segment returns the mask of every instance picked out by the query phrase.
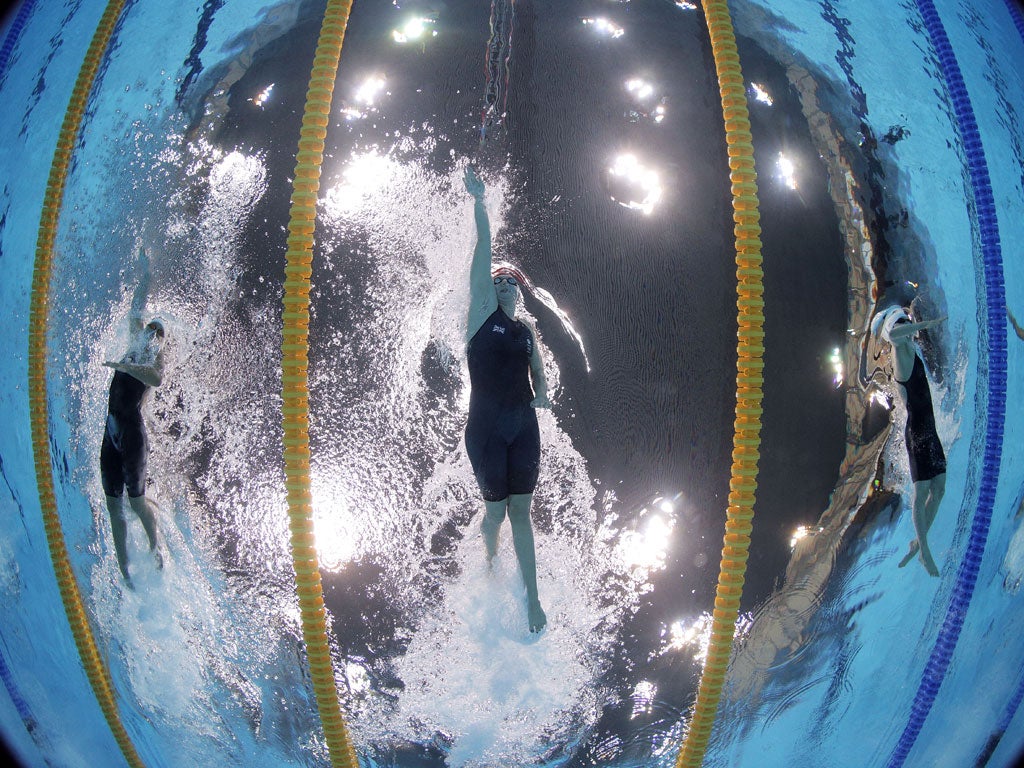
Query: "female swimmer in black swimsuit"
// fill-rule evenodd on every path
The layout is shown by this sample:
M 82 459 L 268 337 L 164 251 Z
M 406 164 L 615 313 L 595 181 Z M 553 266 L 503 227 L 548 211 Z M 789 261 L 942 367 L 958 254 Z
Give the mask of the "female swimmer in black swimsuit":
M 910 545 L 908 552 L 899 565 L 903 568 L 916 554 L 930 575 L 938 576 L 939 572 L 929 547 L 927 537 L 945 490 L 946 460 L 936 429 L 930 389 L 923 362 L 912 341 L 917 332 L 940 324 L 945 318 L 916 322 L 907 308 L 894 307 L 880 314 L 882 337 L 891 343 L 893 350 L 893 370 L 900 394 L 907 411 L 905 438 L 909 459 L 911 478 L 914 484 L 913 520 L 917 537 Z
M 465 187 L 475 200 L 475 218 L 478 236 L 470 272 L 470 301 L 467 332 L 467 353 L 471 383 L 471 393 L 466 434 L 467 451 L 486 507 L 482 528 L 488 562 L 496 556 L 499 530 L 507 512 L 511 525 L 514 547 L 526 590 L 529 631 L 541 632 L 547 621 L 538 596 L 534 539 L 530 518 L 530 507 L 539 472 L 540 444 L 535 408 L 550 408 L 543 363 L 532 327 L 516 318 L 516 306 L 523 277 L 510 267 L 492 268 L 489 220 L 483 200 L 484 185 L 472 168 L 466 168 Z
M 150 389 L 161 385 L 163 370 L 163 349 L 165 330 L 163 322 L 156 317 L 143 326 L 142 313 L 148 291 L 149 273 L 147 254 L 140 248 L 139 259 L 144 274 L 135 292 L 129 319 L 131 338 L 129 349 L 119 362 L 108 361 L 103 364 L 115 371 L 109 390 L 107 418 L 100 456 L 101 475 L 119 568 L 127 585 L 133 587 L 129 574 L 126 541 L 127 528 L 122 500 L 126 489 L 130 507 L 143 524 L 158 568 L 163 566 L 162 556 L 157 548 L 157 519 L 154 503 L 145 497 L 147 455 L 149 447 L 141 410 L 145 398 Z

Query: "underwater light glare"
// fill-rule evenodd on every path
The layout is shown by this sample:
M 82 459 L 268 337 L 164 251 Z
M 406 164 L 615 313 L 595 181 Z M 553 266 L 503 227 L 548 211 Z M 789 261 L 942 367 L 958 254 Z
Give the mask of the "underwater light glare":
M 778 159 L 779 176 L 788 187 L 793 190 L 797 189 L 797 182 L 795 176 L 796 167 L 793 161 L 783 153 L 780 153 Z
M 355 97 L 356 101 L 368 105 L 372 105 L 377 97 L 383 90 L 387 82 L 384 77 L 375 75 L 367 78 L 362 82 L 356 92 Z
M 271 83 L 256 96 L 248 100 L 256 106 L 262 108 L 269 99 L 275 84 Z
M 592 25 L 598 33 L 608 36 L 614 39 L 618 38 L 624 35 L 624 29 L 616 25 L 604 18 L 585 18 L 582 20 L 584 25 Z
M 392 35 L 395 42 L 401 44 L 420 39 L 425 36 L 428 30 L 428 25 L 435 24 L 431 18 L 417 18 L 411 19 L 400 29 L 393 30 Z M 433 37 L 437 36 L 437 30 L 430 30 L 430 36 Z
M 765 88 L 765 87 L 757 83 L 751 83 L 750 87 L 755 100 L 768 106 L 773 106 L 773 100 Z
M 612 199 L 625 207 L 642 211 L 649 215 L 662 196 L 662 186 L 657 172 L 644 166 L 634 154 L 626 153 L 617 157 L 609 170 L 610 179 L 616 188 L 623 187 L 628 191 L 628 197 L 621 193 L 619 197 L 612 193 Z

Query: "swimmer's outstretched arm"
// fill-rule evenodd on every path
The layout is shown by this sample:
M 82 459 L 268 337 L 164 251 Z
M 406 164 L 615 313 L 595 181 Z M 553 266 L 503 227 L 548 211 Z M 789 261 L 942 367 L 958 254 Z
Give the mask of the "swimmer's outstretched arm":
M 889 339 L 894 343 L 898 343 L 903 340 L 922 330 L 937 326 L 948 318 L 944 317 L 918 322 L 898 322 L 889 332 Z
M 484 185 L 472 167 L 467 165 L 464 176 L 465 187 L 474 198 L 474 214 L 477 232 L 477 239 L 470 271 L 470 304 L 468 316 L 467 339 L 472 338 L 486 320 L 497 308 L 498 304 L 491 273 L 491 234 L 488 216 L 484 202 Z
M 151 387 L 157 387 L 161 386 L 164 367 L 163 352 L 157 353 L 155 361 L 150 365 L 145 365 L 125 362 L 105 361 L 103 365 L 128 374 Z
M 129 317 L 129 329 L 132 334 L 141 331 L 144 326 L 143 313 L 148 296 L 151 275 L 148 254 L 144 248 L 140 246 L 137 255 L 139 269 L 141 273 L 134 292 Z

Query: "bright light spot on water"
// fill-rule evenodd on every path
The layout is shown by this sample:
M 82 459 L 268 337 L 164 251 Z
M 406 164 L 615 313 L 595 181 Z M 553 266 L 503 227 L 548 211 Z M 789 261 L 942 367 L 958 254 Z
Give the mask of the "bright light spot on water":
M 700 662 L 705 662 L 709 646 L 713 620 L 710 614 L 703 614 L 688 624 L 682 620 L 673 623 L 668 629 L 669 639 L 663 651 L 681 651 L 689 649 L 693 651 L 693 660 Z
M 360 119 L 364 117 L 365 113 L 357 109 L 350 107 L 344 107 L 340 109 L 340 113 L 345 119 L 350 121 Z
M 367 78 L 363 81 L 357 90 L 355 96 L 356 101 L 368 105 L 372 105 L 377 97 L 384 89 L 386 82 L 383 77 L 374 75 Z
M 617 26 L 605 18 L 585 18 L 582 20 L 584 25 L 592 25 L 599 33 L 610 37 L 614 39 L 621 37 L 624 33 L 624 29 Z
M 751 83 L 751 90 L 753 91 L 755 100 L 769 106 L 773 106 L 773 100 L 764 87 L 757 83 Z
M 623 560 L 629 567 L 652 569 L 664 567 L 665 558 L 674 524 L 674 519 L 665 520 L 661 515 L 652 515 L 640 531 L 625 531 L 620 542 L 620 552 Z
M 795 177 L 796 166 L 792 160 L 782 153 L 780 153 L 778 159 L 779 176 L 786 184 L 789 188 L 794 190 L 798 187 Z
M 657 687 L 654 683 L 644 680 L 638 683 L 631 694 L 632 706 L 631 719 L 635 718 L 641 715 L 649 714 L 652 710 L 652 705 L 655 699 L 657 692 Z
M 436 23 L 431 19 L 422 17 L 410 19 L 401 29 L 393 30 L 392 35 L 395 42 L 403 44 L 413 40 L 421 39 L 428 32 L 428 26 Z M 437 30 L 429 30 L 431 37 L 437 36 Z
M 636 77 L 627 81 L 625 85 L 626 89 L 636 98 L 642 100 L 646 99 L 653 94 L 653 86 L 649 83 Z
M 356 537 L 350 527 L 352 516 L 347 500 L 339 489 L 329 489 L 324 493 L 315 493 L 314 500 L 313 525 L 317 552 L 321 567 L 327 571 L 335 572 L 341 569 L 357 555 Z
M 810 536 L 820 532 L 822 528 L 815 526 L 807 526 L 801 525 L 796 528 L 791 537 L 790 544 L 791 549 L 795 548 L 800 541 Z
M 882 392 L 876 390 L 871 393 L 870 401 L 881 406 L 887 411 L 892 409 L 892 405 L 888 397 Z
M 697 6 L 695 3 L 689 2 L 686 0 L 676 0 L 675 4 L 680 8 L 686 10 L 696 10 Z
M 626 153 L 617 157 L 609 171 L 610 181 L 613 189 L 612 200 L 628 208 L 642 211 L 648 215 L 660 199 L 662 194 L 660 179 L 657 172 L 646 167 L 634 155 Z
M 394 162 L 371 151 L 366 154 L 353 157 L 343 172 L 343 182 L 329 190 L 325 197 L 325 203 L 329 211 L 338 214 L 350 213 L 362 204 L 369 196 L 385 187 L 394 176 L 395 168 Z
M 829 358 L 830 365 L 833 372 L 833 385 L 838 388 L 842 384 L 844 377 L 844 367 L 840 349 L 836 346 L 833 350 Z
M 668 499 L 663 499 L 658 502 L 659 509 L 667 514 L 671 515 L 674 511 L 674 505 L 672 501 Z
M 654 111 L 654 120 L 657 124 L 661 122 L 665 119 L 666 113 L 666 109 L 663 103 L 657 106 Z
M 269 99 L 275 84 L 271 83 L 255 97 L 248 100 L 256 106 L 262 108 Z
M 370 678 L 365 668 L 357 663 L 351 662 L 346 664 L 345 671 L 346 678 L 351 695 L 356 696 L 369 692 L 372 688 Z

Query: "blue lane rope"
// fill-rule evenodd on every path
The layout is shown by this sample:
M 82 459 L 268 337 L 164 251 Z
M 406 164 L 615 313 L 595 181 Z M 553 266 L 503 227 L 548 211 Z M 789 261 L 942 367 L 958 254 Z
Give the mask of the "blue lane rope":
M 36 721 L 31 709 L 18 688 L 3 652 L 0 649 L 0 678 L 15 708 L 30 733 L 34 729 Z
M 915 0 L 938 58 L 940 67 L 953 103 L 955 116 L 966 153 L 980 236 L 986 293 L 988 389 L 986 434 L 978 499 L 966 551 L 961 561 L 946 615 L 921 679 L 907 724 L 888 762 L 889 768 L 898 768 L 903 765 L 921 730 L 945 677 L 970 605 L 987 539 L 998 483 L 1004 427 L 1006 390 L 1006 323 L 1002 257 L 996 211 L 986 160 L 976 119 L 958 63 L 940 18 L 931 0 Z
M 19 40 L 29 17 L 36 4 L 36 0 L 25 0 L 20 7 L 15 17 L 0 49 L 0 82 L 6 75 L 13 49 Z
M 1024 41 L 1024 16 L 1017 4 L 1016 0 L 1004 0 L 1015 26 Z

